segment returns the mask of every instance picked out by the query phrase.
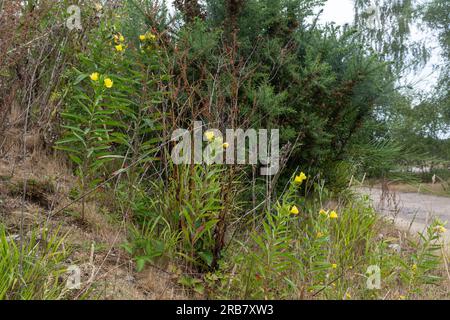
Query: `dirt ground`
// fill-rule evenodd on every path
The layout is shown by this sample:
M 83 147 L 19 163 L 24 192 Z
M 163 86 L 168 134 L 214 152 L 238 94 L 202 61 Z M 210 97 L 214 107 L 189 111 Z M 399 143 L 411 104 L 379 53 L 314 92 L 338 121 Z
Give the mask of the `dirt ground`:
M 111 221 L 98 204 L 89 202 L 86 207 L 86 221 L 81 224 L 77 214 L 81 211 L 80 204 L 75 203 L 59 213 L 59 208 L 63 208 L 71 203 L 69 193 L 75 183 L 69 169 L 56 157 L 52 155 L 31 153 L 24 159 L 11 152 L 0 159 L 0 222 L 5 225 L 9 234 L 13 236 L 19 235 L 21 222 L 24 223 L 25 232 L 42 228 L 59 229 L 61 235 L 67 236 L 63 244 L 72 252 L 66 262 L 67 266 L 78 266 L 82 271 L 82 289 L 71 292 L 70 296 L 74 298 L 105 299 L 146 300 L 187 299 L 186 291 L 177 284 L 176 279 L 169 271 L 150 266 L 143 271 L 137 274 L 134 261 L 123 249 L 122 245 L 126 240 L 124 224 L 119 221 Z M 27 181 L 27 198 L 24 204 L 21 194 L 24 181 Z M 28 196 L 28 192 L 33 192 L 33 196 Z M 89 292 L 89 296 L 84 296 L 84 292 Z

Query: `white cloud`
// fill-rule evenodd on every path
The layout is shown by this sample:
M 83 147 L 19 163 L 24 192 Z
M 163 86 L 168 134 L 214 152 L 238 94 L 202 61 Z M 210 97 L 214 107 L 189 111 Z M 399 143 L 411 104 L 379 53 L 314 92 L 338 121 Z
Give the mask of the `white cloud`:
M 324 10 L 321 17 L 320 21 L 323 23 L 330 22 L 334 22 L 338 25 L 343 25 L 347 23 L 350 24 L 353 22 L 354 16 L 353 12 L 354 12 L 353 4 L 353 0 L 328 0 L 323 8 Z

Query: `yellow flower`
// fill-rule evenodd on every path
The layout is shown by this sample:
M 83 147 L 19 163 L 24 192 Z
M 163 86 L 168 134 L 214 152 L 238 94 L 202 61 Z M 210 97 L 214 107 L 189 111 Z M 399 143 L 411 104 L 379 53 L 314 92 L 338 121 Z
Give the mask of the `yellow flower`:
M 338 219 L 338 213 L 337 215 L 336 211 L 331 211 L 331 212 L 329 216 L 330 219 Z
M 417 265 L 415 263 L 411 268 L 411 269 L 414 273 L 417 269 Z
M 229 143 L 225 142 L 223 145 L 224 150 L 225 149 L 228 149 L 229 147 Z
M 303 181 L 307 179 L 307 176 L 302 172 L 301 171 L 300 175 L 296 176 L 294 180 L 295 183 L 300 185 L 301 183 L 302 185 Z
M 323 237 L 323 233 L 322 232 L 318 232 L 316 236 L 318 238 L 322 238 Z
M 346 298 L 347 299 L 351 299 L 352 298 L 351 294 L 347 292 L 345 296 Z
M 116 44 L 120 44 L 120 42 L 124 42 L 125 40 L 124 36 L 121 34 L 118 34 L 114 35 L 114 40 Z
M 150 33 L 147 35 L 148 39 L 150 39 L 152 41 L 156 40 L 156 36 L 154 34 Z
M 98 81 L 99 77 L 99 73 L 97 72 L 95 72 L 90 75 L 90 79 L 93 81 Z
M 321 216 L 328 217 L 328 211 L 326 211 L 323 209 L 321 209 L 319 213 Z
M 104 84 L 106 88 L 112 88 L 113 84 L 113 82 L 110 78 L 106 78 L 104 81 Z
M 400 295 L 399 298 L 399 300 L 406 300 L 406 296 L 402 295 Z
M 337 269 L 337 264 L 333 264 L 331 265 L 332 269 Z
M 299 210 L 295 205 L 291 208 L 290 213 L 296 215 L 300 214 L 299 213 Z
M 144 35 L 140 35 L 139 38 L 142 42 L 143 41 L 146 39 L 146 36 Z
M 436 232 L 440 234 L 442 234 L 446 232 L 448 230 L 443 226 L 437 226 L 435 229 Z
M 121 44 L 117 45 L 116 44 L 115 49 L 119 52 L 120 52 L 124 50 L 123 45 Z
M 205 138 L 210 142 L 214 140 L 215 136 L 213 131 L 207 131 L 205 134 Z

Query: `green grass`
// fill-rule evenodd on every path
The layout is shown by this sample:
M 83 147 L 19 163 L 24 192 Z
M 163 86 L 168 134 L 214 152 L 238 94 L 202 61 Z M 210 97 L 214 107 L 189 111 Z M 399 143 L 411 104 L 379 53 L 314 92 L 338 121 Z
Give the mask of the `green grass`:
M 58 230 L 50 233 L 46 228 L 39 231 L 35 230 L 23 239 L 23 243 L 15 237 L 7 234 L 4 226 L 0 225 L 0 300 L 51 300 L 64 298 L 66 294 L 65 284 L 60 278 L 65 272 L 64 262 L 67 256 L 67 252 L 63 245 L 65 237 L 60 235 Z

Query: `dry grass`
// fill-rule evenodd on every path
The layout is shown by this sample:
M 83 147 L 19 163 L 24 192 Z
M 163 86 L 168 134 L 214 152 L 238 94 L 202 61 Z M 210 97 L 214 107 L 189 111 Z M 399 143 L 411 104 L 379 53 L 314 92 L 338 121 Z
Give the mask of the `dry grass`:
M 433 183 L 406 184 L 408 183 L 393 183 L 388 185 L 391 192 L 395 192 L 418 193 L 428 194 L 433 195 L 450 197 L 450 191 L 447 186 L 446 186 L 441 183 L 431 184 Z M 381 189 L 382 188 L 381 184 L 374 184 L 372 187 Z
M 89 292 L 89 298 L 112 299 L 131 299 L 135 300 L 188 298 L 182 289 L 176 285 L 174 279 L 168 272 L 150 267 L 140 274 L 136 274 L 134 263 L 131 258 L 120 246 L 126 241 L 126 231 L 123 223 L 111 220 L 106 209 L 96 202 L 87 202 L 84 222 L 80 222 L 81 204 L 75 203 L 57 215 L 53 214 L 73 201 L 69 197 L 70 190 L 75 186 L 75 180 L 65 162 L 59 158 L 57 154 L 51 154 L 43 149 L 37 138 L 27 148 L 28 153 L 25 159 L 21 159 L 20 130 L 9 129 L 6 147 L 1 153 L 0 166 L 0 218 L 11 234 L 19 234 L 22 221 L 26 231 L 43 226 L 55 227 L 60 226 L 62 233 L 68 233 L 66 242 L 73 250 L 67 265 L 75 264 L 82 267 L 82 280 L 93 279 L 85 283 L 81 292 L 74 292 L 73 298 L 83 297 L 84 292 Z M 21 192 L 24 181 L 46 191 L 45 196 L 49 198 L 51 203 L 47 208 L 33 198 L 27 198 L 23 207 Z M 54 187 L 47 188 L 49 184 Z
M 440 183 L 433 184 L 431 183 L 421 183 L 416 185 L 406 184 L 396 184 L 392 185 L 392 187 L 393 191 L 400 192 L 422 193 L 426 194 L 430 194 L 440 196 L 446 196 L 450 197 L 450 191 L 447 187 Z

